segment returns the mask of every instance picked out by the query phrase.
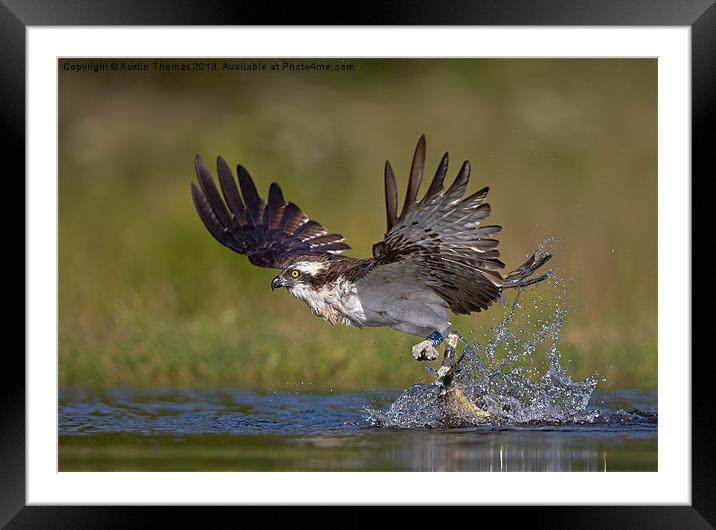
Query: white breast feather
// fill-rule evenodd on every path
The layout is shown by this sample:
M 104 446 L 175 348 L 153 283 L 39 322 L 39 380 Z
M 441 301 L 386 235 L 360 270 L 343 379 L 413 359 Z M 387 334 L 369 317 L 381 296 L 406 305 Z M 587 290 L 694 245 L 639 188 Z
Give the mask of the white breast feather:
M 356 289 L 355 285 L 345 280 L 340 279 L 335 282 L 329 283 L 317 290 L 306 284 L 299 284 L 289 289 L 292 295 L 308 304 L 313 312 L 327 321 L 333 324 L 340 322 L 347 325 L 360 327 L 365 324 L 365 316 L 360 301 L 356 295 Z

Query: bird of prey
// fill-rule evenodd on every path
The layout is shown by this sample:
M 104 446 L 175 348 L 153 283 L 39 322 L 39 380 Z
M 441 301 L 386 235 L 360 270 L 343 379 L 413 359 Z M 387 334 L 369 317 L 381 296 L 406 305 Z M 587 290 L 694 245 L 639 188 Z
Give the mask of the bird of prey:
M 418 192 L 425 166 L 426 141 L 424 135 L 419 138 L 413 158 L 405 200 L 399 214 L 396 181 L 391 164 L 386 160 L 384 173 L 387 230 L 382 241 L 373 245 L 373 257 L 361 259 L 340 255 L 349 248 L 342 235 L 330 233 L 318 222 L 310 218 L 294 203 L 286 201 L 277 183 L 270 184 L 267 202 L 261 198 L 249 173 L 242 165 L 237 165 L 238 187 L 229 167 L 222 157 L 217 157 L 217 172 L 223 198 L 199 155 L 195 156 L 195 169 L 199 185 L 191 183 L 192 198 L 200 217 L 209 231 L 220 243 L 247 257 L 253 265 L 281 270 L 271 283 L 272 290 L 283 288 L 307 304 L 314 313 L 332 324 L 341 323 L 354 327 L 373 326 L 389 327 L 423 338 L 411 350 L 417 360 L 435 360 L 438 356 L 437 347 L 445 341 L 444 361 L 437 375 L 444 381 L 450 372 L 459 336 L 452 328 L 448 313 L 466 314 L 486 310 L 506 289 L 522 287 L 543 280 L 548 274 L 532 276 L 552 255 L 543 251 L 536 252 L 512 272 L 503 275 L 504 264 L 499 258 L 498 241 L 492 237 L 501 230 L 501 226 L 484 224 L 492 209 L 486 201 L 488 186 L 464 198 L 470 174 L 470 162 L 463 163 L 455 179 L 446 190 L 444 183 L 448 168 L 448 153 L 443 156 L 426 193 L 418 201 Z

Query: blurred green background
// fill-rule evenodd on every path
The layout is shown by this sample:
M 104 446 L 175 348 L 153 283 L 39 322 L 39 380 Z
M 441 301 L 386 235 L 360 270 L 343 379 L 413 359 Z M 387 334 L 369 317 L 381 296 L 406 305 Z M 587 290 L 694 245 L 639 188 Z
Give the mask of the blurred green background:
M 366 257 L 385 231 L 382 170 L 386 157 L 391 160 L 403 193 L 415 143 L 422 132 L 428 136 L 427 175 L 431 176 L 443 152 L 450 151 L 452 178 L 464 158 L 473 164 L 469 193 L 489 184 L 493 223 L 502 224 L 501 252 L 509 271 L 549 235 L 556 236 L 551 264 L 567 282 L 569 316 L 559 346 L 575 378 L 598 372 L 607 378 L 606 387 L 654 387 L 657 383 L 657 60 L 353 60 L 352 71 L 153 71 L 134 71 L 78 72 L 65 70 L 64 64 L 94 64 L 89 60 L 59 60 L 59 321 L 60 385 L 94 386 L 235 386 L 261 390 L 288 389 L 319 391 L 401 387 L 430 378 L 409 353 L 416 338 L 387 329 L 353 329 L 325 324 L 285 291 L 271 293 L 270 282 L 276 271 L 256 268 L 215 241 L 199 220 L 190 197 L 194 153 L 199 153 L 212 169 L 219 153 L 234 167 L 239 161 L 249 169 L 264 197 L 270 181 L 280 182 L 286 196 L 329 229 L 345 235 L 355 257 Z M 493 325 L 505 312 L 499 305 L 494 310 L 454 320 L 459 330 L 476 330 Z M 170 59 L 163 64 L 192 63 Z

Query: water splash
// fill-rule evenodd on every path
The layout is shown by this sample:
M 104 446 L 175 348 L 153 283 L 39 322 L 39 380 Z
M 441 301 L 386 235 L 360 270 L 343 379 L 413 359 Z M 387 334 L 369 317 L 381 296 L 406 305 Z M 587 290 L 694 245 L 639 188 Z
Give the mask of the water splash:
M 501 426 L 533 424 L 540 425 L 558 425 L 576 423 L 601 423 L 611 421 L 611 416 L 602 415 L 599 410 L 588 408 L 589 400 L 598 383 L 603 380 L 597 374 L 575 382 L 563 366 L 558 346 L 560 334 L 567 316 L 565 305 L 566 286 L 564 281 L 554 273 L 538 287 L 519 289 L 510 303 L 502 302 L 504 314 L 498 323 L 484 332 L 484 347 L 471 336 L 470 340 L 461 336 L 463 348 L 454 379 L 446 388 L 437 384 L 417 384 L 406 390 L 384 411 L 369 410 L 369 420 L 373 425 L 402 428 L 441 428 L 477 425 Z M 637 418 L 639 411 L 615 411 L 613 420 L 623 422 L 625 417 Z

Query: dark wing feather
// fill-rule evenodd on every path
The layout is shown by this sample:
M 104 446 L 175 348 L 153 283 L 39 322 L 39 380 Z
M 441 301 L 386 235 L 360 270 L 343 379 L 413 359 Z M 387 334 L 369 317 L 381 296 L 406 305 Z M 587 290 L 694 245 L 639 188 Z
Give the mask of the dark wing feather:
M 390 230 L 397 219 L 397 206 L 398 198 L 396 182 L 393 170 L 388 160 L 385 165 L 385 198 L 386 206 L 387 228 L 388 232 Z
M 490 213 L 490 206 L 485 201 L 488 188 L 484 188 L 464 199 L 470 174 L 470 163 L 464 162 L 457 176 L 447 190 L 443 186 L 448 164 L 448 154 L 444 155 L 427 192 L 420 202 L 415 202 L 425 162 L 425 137 L 421 136 L 414 156 L 405 204 L 401 216 L 391 223 L 383 241 L 374 246 L 378 265 L 401 262 L 404 270 L 410 270 L 413 277 L 443 298 L 454 313 L 465 313 L 484 310 L 500 296 L 505 280 L 500 272 L 505 266 L 499 258 L 498 240 L 485 238 L 501 231 L 497 225 L 483 226 L 483 222 Z
M 244 219 L 245 208 L 231 171 L 228 165 L 222 157 L 217 157 L 217 170 L 222 191 L 229 209 L 232 211 L 237 219 Z
M 426 196 L 432 196 L 436 194 L 441 190 L 443 185 L 444 179 L 447 173 L 449 158 L 448 153 L 445 153 L 442 158 L 432 182 Z
M 330 253 L 340 253 L 350 248 L 339 234 L 329 234 L 323 226 L 311 219 L 293 203 L 287 203 L 279 186 L 273 182 L 269 188 L 268 203 L 262 200 L 248 171 L 242 166 L 237 166 L 238 188 L 228 165 L 221 157 L 217 157 L 217 171 L 224 200 L 219 192 L 210 173 L 197 154 L 195 158 L 195 169 L 199 184 L 191 183 L 192 198 L 200 217 L 211 234 L 222 244 L 241 254 L 245 254 L 254 265 L 275 268 L 282 268 L 302 257 Z
M 272 183 L 269 189 L 268 208 L 266 209 L 264 223 L 272 229 L 280 228 L 279 227 L 282 220 L 286 204 L 284 197 L 280 188 L 276 183 Z
M 401 214 L 401 218 L 405 216 L 409 209 L 415 205 L 418 191 L 424 170 L 425 160 L 426 142 L 425 135 L 421 135 L 417 144 L 412 163 L 410 176 L 404 204 Z
M 246 221 L 251 224 L 259 224 L 265 204 L 258 194 L 254 183 L 249 173 L 242 165 L 237 165 L 237 172 L 239 184 L 246 206 L 247 212 Z

